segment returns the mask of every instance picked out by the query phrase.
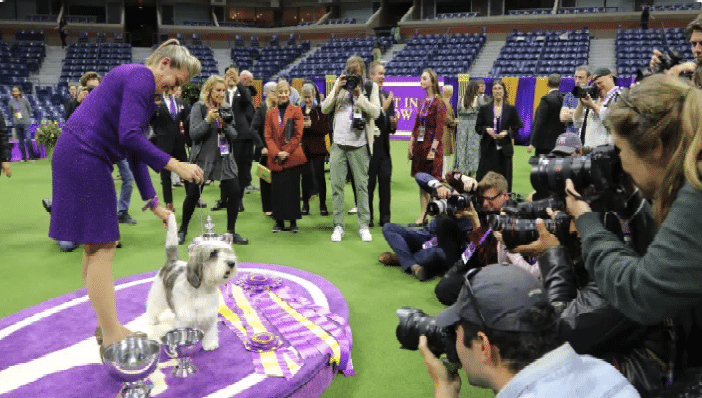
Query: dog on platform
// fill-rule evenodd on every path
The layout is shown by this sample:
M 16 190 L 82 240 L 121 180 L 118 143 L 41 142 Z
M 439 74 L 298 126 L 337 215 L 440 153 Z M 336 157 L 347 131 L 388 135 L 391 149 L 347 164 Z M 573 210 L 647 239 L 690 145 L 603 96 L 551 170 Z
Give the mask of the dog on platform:
M 170 214 L 166 242 L 166 262 L 155 278 L 148 295 L 147 304 L 147 320 L 157 326 L 161 321 L 161 315 L 169 309 L 175 314 L 174 328 L 198 328 L 204 332 L 203 349 L 213 350 L 219 347 L 217 324 L 217 317 L 219 305 L 219 286 L 225 284 L 237 275 L 237 258 L 231 245 L 221 241 L 206 241 L 190 246 L 188 262 L 179 259 L 177 229 L 175 215 Z

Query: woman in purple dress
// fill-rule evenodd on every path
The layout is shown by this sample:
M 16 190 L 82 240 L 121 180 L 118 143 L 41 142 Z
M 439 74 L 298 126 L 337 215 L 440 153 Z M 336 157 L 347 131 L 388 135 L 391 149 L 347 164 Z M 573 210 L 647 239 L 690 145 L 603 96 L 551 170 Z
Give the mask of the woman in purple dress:
M 96 330 L 99 344 L 106 346 L 133 334 L 117 320 L 112 264 L 119 235 L 115 186 L 112 179 L 113 164 L 126 157 L 129 162 L 142 198 L 146 203 L 143 210 L 149 209 L 166 224 L 170 212 L 160 205 L 149 176 L 147 165 L 158 172 L 165 168 L 176 173 L 185 180 L 202 182 L 202 171 L 198 166 L 177 161 L 151 144 L 143 134 L 156 107 L 154 98 L 165 91 L 181 85 L 200 72 L 200 62 L 175 40 L 168 40 L 153 52 L 144 65 L 126 64 L 112 69 L 75 112 L 65 125 L 55 148 L 52 160 L 53 205 L 49 236 L 56 240 L 83 243 L 82 275 L 101 330 Z

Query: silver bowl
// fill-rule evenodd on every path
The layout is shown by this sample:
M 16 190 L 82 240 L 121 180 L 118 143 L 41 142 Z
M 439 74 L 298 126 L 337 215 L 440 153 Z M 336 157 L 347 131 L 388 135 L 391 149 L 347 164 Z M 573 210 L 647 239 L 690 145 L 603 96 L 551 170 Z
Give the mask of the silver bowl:
M 146 383 L 145 380 L 157 367 L 160 356 L 160 346 L 157 341 L 140 338 L 130 337 L 105 347 L 103 358 L 103 365 L 107 370 L 111 377 L 123 383 L 123 387 L 118 396 L 125 398 L 145 398 L 149 396 L 152 386 Z
M 201 330 L 194 328 L 180 328 L 172 330 L 167 333 L 162 338 L 163 347 L 166 354 L 171 358 L 178 358 L 179 362 L 172 370 L 172 375 L 175 377 L 187 378 L 198 371 L 192 362 L 191 357 L 202 350 L 202 341 L 204 334 Z

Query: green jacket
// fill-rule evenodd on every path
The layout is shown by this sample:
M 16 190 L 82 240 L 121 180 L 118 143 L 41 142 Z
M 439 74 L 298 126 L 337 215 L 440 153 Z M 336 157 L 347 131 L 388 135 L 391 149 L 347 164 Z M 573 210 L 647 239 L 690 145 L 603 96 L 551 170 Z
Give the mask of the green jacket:
M 586 269 L 595 280 L 601 292 L 611 305 L 633 320 L 645 324 L 656 324 L 666 318 L 673 317 L 702 303 L 702 193 L 687 183 L 679 191 L 666 219 L 656 234 L 644 255 L 640 255 L 610 232 L 604 228 L 597 213 L 582 214 L 575 223 L 581 236 L 583 253 Z

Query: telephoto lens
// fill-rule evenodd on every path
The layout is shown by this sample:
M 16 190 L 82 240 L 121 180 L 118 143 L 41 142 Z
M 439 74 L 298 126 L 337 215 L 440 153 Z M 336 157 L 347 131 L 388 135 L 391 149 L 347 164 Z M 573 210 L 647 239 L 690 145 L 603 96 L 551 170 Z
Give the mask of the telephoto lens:
M 429 202 L 427 206 L 426 214 L 430 216 L 437 216 L 440 214 L 444 214 L 447 210 L 448 206 L 447 199 L 436 199 Z
M 396 337 L 401 344 L 401 348 L 414 351 L 418 349 L 419 335 L 425 335 L 427 339 L 427 345 L 430 350 L 437 358 L 446 353 L 447 361 L 453 364 L 460 364 L 455 346 L 456 342 L 456 335 L 455 330 L 451 327 L 441 328 L 436 325 L 436 318 L 429 316 L 421 310 L 409 307 L 404 307 L 397 310 L 396 313 L 399 319 L 399 323 L 396 329 Z
M 524 219 L 507 215 L 488 215 L 487 220 L 488 224 L 493 230 L 501 233 L 503 242 L 508 249 L 512 249 L 517 246 L 528 244 L 536 241 L 539 237 L 535 219 Z M 546 229 L 556 236 L 561 243 L 565 245 L 569 235 L 570 217 L 565 213 L 559 212 L 554 219 L 543 219 Z
M 521 218 L 530 219 L 543 218 L 541 219 L 551 218 L 547 211 L 549 208 L 554 211 L 565 211 L 565 200 L 561 197 L 550 197 L 530 202 L 524 201 L 525 202 L 506 201 L 503 207 L 503 211 L 508 215 L 516 216 Z

